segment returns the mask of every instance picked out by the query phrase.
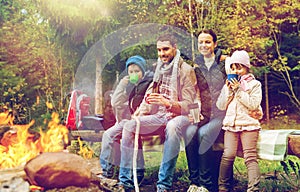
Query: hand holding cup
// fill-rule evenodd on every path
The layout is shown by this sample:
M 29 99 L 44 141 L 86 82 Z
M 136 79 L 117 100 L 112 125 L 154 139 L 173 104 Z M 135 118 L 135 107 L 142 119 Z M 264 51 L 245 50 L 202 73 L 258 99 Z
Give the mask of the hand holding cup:
M 166 99 L 167 98 L 162 97 L 164 96 L 158 93 L 150 93 L 152 94 L 147 94 L 145 98 L 146 102 L 149 104 L 155 104 L 160 105 L 164 103 Z
M 238 80 L 238 74 L 227 74 L 227 77 L 228 81 L 233 81 L 234 79 Z
M 227 82 L 226 80 L 227 86 L 229 86 L 232 90 L 236 90 L 240 85 L 239 81 L 238 80 L 239 76 L 236 74 L 228 74 L 227 77 Z

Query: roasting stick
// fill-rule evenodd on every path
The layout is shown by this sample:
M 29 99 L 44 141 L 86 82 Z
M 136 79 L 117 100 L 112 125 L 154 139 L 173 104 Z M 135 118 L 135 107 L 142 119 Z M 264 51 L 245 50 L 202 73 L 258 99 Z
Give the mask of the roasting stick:
M 140 121 L 138 117 L 134 115 L 133 118 L 135 119 L 136 123 L 136 129 L 134 143 L 133 161 L 133 174 L 134 182 L 135 192 L 139 192 L 139 186 L 137 176 L 137 161 L 138 147 L 138 143 L 140 128 Z

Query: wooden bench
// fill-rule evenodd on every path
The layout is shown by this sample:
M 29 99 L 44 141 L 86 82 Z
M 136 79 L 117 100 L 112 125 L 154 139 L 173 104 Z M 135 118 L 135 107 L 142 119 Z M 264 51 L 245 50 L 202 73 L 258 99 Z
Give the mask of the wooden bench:
M 70 131 L 73 138 L 74 139 L 78 137 L 79 137 L 83 140 L 93 142 L 101 142 L 104 131 L 104 130 L 99 131 L 89 130 L 77 130 L 75 131 Z M 288 155 L 294 155 L 300 158 L 300 129 L 299 132 L 292 133 L 288 135 L 288 139 L 287 152 Z M 143 143 L 145 152 L 146 151 L 154 151 L 161 150 L 161 146 L 163 145 L 163 141 L 159 135 L 152 135 L 154 136 L 149 136 L 143 137 Z M 213 145 L 213 149 L 217 151 L 222 150 L 223 150 L 224 146 L 222 142 L 221 140 L 221 142 L 217 142 Z M 184 146 L 180 148 L 184 149 Z
M 84 123 L 86 129 L 80 130 L 76 130 L 70 131 L 71 140 L 73 138 L 81 137 L 82 140 L 93 142 L 101 142 L 104 131 L 105 131 L 102 125 L 102 122 L 103 118 L 101 118 L 93 116 L 88 116 L 83 119 L 83 125 Z M 144 149 L 145 151 L 150 150 L 159 150 L 162 148 L 159 146 L 163 145 L 164 139 L 164 132 L 160 133 L 156 133 L 152 135 L 143 136 L 143 141 Z M 297 130 L 292 133 L 288 135 L 288 140 L 287 151 L 289 155 L 294 155 L 300 158 L 300 130 Z M 217 151 L 223 150 L 224 146 L 223 145 L 223 134 L 220 134 L 212 148 Z M 270 133 L 275 130 L 266 130 L 271 132 Z M 183 144 L 180 149 L 184 149 Z
M 294 155 L 298 157 L 299 159 L 300 157 L 300 134 L 290 134 L 288 137 L 288 154 L 290 155 Z

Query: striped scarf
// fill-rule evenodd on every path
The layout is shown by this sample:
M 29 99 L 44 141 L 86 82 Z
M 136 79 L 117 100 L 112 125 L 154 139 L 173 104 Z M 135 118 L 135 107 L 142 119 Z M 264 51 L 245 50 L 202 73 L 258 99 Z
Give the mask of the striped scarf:
M 163 67 L 163 64 L 160 58 L 158 58 L 157 65 L 154 76 L 153 81 L 159 84 L 161 83 L 163 75 L 166 74 L 170 74 L 170 72 L 172 72 L 171 74 L 170 87 L 169 85 L 170 91 L 170 100 L 174 101 L 178 101 L 178 93 L 177 82 L 179 77 L 178 76 L 178 65 L 180 57 L 180 51 L 178 50 L 176 50 L 176 55 L 173 59 L 171 63 L 166 66 L 168 67 Z

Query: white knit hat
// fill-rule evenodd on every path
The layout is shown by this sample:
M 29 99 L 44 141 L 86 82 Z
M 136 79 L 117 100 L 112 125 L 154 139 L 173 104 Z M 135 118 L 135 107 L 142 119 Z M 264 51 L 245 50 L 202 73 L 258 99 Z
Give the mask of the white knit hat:
M 242 51 L 235 51 L 232 55 L 229 60 L 230 65 L 234 63 L 238 63 L 243 65 L 249 68 L 251 67 L 250 62 L 250 58 L 248 54 L 245 50 L 240 50 Z

